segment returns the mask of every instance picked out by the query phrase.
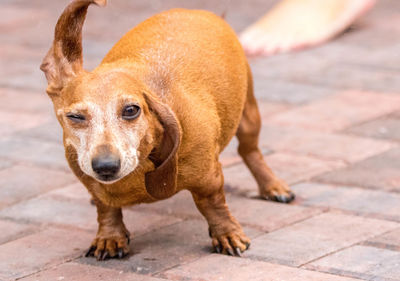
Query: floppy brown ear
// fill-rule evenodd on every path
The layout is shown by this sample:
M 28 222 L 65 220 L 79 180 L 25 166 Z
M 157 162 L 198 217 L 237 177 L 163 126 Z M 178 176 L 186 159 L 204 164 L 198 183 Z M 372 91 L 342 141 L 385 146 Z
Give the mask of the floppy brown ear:
M 181 131 L 178 120 L 175 115 L 169 107 L 169 106 L 155 99 L 155 98 L 145 94 L 145 98 L 150 108 L 150 110 L 154 112 L 164 129 L 162 142 L 161 142 L 160 147 L 156 148 L 154 153 L 149 157 L 153 162 L 155 166 L 155 170 L 150 172 L 145 175 L 146 191 L 153 197 L 159 199 L 164 199 L 174 195 L 177 188 L 177 168 L 178 164 L 177 151 L 179 147 L 181 139 Z
M 82 57 L 82 28 L 86 15 L 88 6 L 93 3 L 103 6 L 106 4 L 106 0 L 74 0 L 67 6 L 59 18 L 55 28 L 55 37 L 52 46 L 43 60 L 40 68 L 45 74 L 48 82 L 47 93 L 50 95 L 58 95 L 69 79 L 77 75 L 82 69 L 83 60 Z

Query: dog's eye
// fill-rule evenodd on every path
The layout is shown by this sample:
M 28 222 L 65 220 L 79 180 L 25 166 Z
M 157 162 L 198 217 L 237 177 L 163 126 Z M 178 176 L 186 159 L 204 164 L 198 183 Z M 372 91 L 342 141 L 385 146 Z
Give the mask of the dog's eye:
M 65 116 L 67 116 L 67 118 L 76 123 L 81 123 L 86 120 L 85 116 L 84 116 L 80 114 L 73 113 L 69 113 Z
M 126 120 L 132 120 L 138 117 L 140 113 L 140 107 L 136 105 L 127 105 L 123 110 L 122 114 L 122 118 Z

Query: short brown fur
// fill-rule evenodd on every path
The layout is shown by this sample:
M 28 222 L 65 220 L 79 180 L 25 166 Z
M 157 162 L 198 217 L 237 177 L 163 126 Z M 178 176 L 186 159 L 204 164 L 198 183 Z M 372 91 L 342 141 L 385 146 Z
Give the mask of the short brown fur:
M 292 201 L 293 196 L 286 184 L 277 178 L 266 164 L 258 147 L 258 137 L 260 129 L 260 118 L 253 92 L 251 72 L 242 48 L 234 32 L 220 17 L 205 11 L 176 9 L 158 14 L 141 23 L 121 38 L 106 56 L 98 67 L 90 73 L 82 69 L 82 56 L 81 31 L 87 8 L 91 3 L 104 4 L 105 1 L 75 0 L 67 7 L 57 23 L 54 42 L 43 62 L 41 68 L 45 73 L 49 83 L 47 91 L 53 102 L 57 116 L 64 130 L 64 143 L 68 162 L 72 170 L 92 195 L 98 211 L 99 230 L 88 253 L 100 259 L 123 256 L 128 253 L 129 233 L 122 220 L 121 207 L 141 203 L 148 203 L 167 198 L 184 189 L 190 191 L 199 210 L 207 219 L 213 246 L 217 252 L 239 255 L 248 248 L 250 241 L 243 232 L 241 226 L 231 215 L 226 204 L 223 187 L 223 175 L 219 155 L 236 133 L 239 140 L 239 152 L 257 181 L 261 197 L 284 202 Z M 141 107 L 141 123 L 120 123 L 124 126 L 146 126 L 146 130 L 137 130 L 141 136 L 137 151 L 139 164 L 132 172 L 115 182 L 108 184 L 97 180 L 83 171 L 79 159 L 79 153 L 71 140 L 82 124 L 78 123 L 71 125 L 64 115 L 73 105 L 90 102 L 104 109 L 110 103 L 111 97 L 122 100 L 122 92 L 137 101 Z M 105 128 L 98 153 L 112 144 L 113 134 Z

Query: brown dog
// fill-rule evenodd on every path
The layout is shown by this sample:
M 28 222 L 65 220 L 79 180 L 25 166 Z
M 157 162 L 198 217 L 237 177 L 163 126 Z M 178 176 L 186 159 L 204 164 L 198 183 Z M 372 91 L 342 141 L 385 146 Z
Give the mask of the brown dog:
M 232 29 L 220 18 L 209 12 L 177 9 L 161 13 L 145 21 L 127 33 L 112 49 L 94 71 L 88 72 L 82 69 L 82 28 L 88 7 L 92 2 L 103 6 L 106 0 L 74 0 L 64 11 L 55 27 L 55 39 L 41 66 L 48 81 L 47 92 L 52 99 L 57 117 L 64 131 L 64 143 L 68 162 L 72 170 L 92 195 L 97 207 L 99 227 L 97 235 L 87 255 L 93 255 L 102 260 L 111 257 L 121 257 L 128 253 L 129 233 L 123 222 L 121 207 L 139 203 L 148 203 L 167 198 L 185 188 L 191 192 L 197 207 L 207 220 L 213 246 L 217 252 L 240 255 L 249 245 L 250 241 L 243 232 L 241 226 L 231 215 L 225 202 L 222 170 L 218 158 L 235 133 L 239 140 L 239 152 L 258 183 L 260 196 L 281 202 L 290 202 L 294 197 L 287 186 L 273 174 L 264 161 L 258 146 L 260 118 L 253 92 L 251 74 L 243 50 Z

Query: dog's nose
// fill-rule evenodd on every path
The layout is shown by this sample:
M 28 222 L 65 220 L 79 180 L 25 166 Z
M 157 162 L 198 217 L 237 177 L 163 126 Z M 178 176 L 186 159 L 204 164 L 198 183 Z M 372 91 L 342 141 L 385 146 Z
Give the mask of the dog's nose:
M 99 175 L 102 179 L 106 180 L 110 180 L 117 174 L 120 169 L 120 159 L 117 157 L 111 154 L 107 155 L 104 155 L 96 157 L 92 159 L 92 165 L 93 171 Z

